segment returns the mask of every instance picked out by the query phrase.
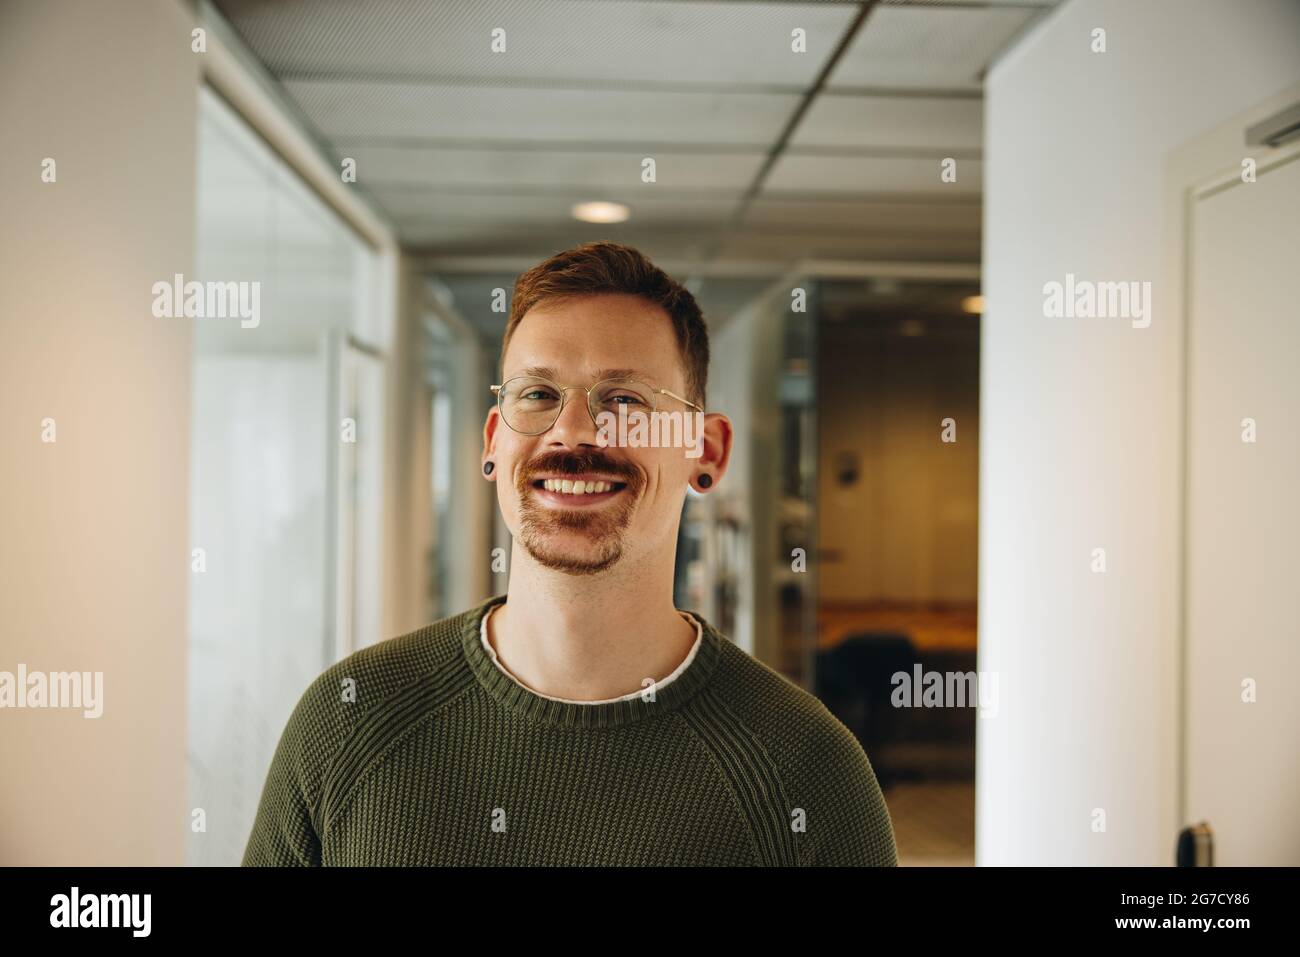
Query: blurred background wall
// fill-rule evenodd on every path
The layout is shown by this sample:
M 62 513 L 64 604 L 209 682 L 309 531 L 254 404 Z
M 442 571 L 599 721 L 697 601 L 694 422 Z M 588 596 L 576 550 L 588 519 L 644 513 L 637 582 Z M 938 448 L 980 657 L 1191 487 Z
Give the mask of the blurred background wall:
M 0 178 L 3 182 L 0 381 L 0 617 L 5 669 L 104 671 L 103 717 L 89 721 L 76 711 L 6 711 L 0 719 L 0 859 L 9 864 L 175 864 L 181 859 L 187 803 L 185 791 L 186 611 L 187 606 L 191 323 L 150 317 L 152 283 L 193 269 L 199 63 L 184 42 L 192 23 L 183 8 L 167 0 L 136 3 L 15 4 L 0 11 Z M 45 157 L 56 160 L 54 183 L 40 179 Z M 54 420 L 55 442 L 41 441 L 46 418 Z

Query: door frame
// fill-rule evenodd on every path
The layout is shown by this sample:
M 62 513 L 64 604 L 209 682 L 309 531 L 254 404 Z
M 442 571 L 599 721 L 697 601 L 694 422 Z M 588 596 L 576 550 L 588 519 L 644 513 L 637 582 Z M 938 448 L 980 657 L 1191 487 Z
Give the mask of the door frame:
M 1172 845 L 1179 830 L 1187 824 L 1189 743 L 1188 738 L 1188 559 L 1190 446 L 1189 442 L 1191 394 L 1190 370 L 1192 330 L 1190 304 L 1193 211 L 1197 202 L 1240 181 L 1243 158 L 1255 158 L 1257 175 L 1300 158 L 1300 137 L 1276 147 L 1246 144 L 1245 130 L 1300 101 L 1300 83 L 1285 89 L 1170 152 L 1163 177 L 1165 219 L 1163 289 L 1170 300 L 1168 313 L 1178 323 L 1181 342 L 1178 364 L 1181 379 L 1177 551 L 1177 626 L 1174 633 L 1176 669 L 1172 707 L 1166 709 L 1165 742 L 1169 747 L 1162 752 L 1173 756 L 1174 807 L 1165 809 L 1171 819 L 1167 831 Z

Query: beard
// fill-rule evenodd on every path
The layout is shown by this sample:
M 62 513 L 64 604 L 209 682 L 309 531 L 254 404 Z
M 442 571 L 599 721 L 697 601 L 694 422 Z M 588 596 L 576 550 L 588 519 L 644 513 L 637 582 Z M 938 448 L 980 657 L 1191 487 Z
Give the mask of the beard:
M 520 526 L 518 538 L 525 551 L 539 564 L 549 569 L 576 576 L 597 574 L 614 566 L 623 556 L 627 532 L 643 482 L 641 474 L 630 466 L 609 460 L 599 453 L 585 451 L 574 453 L 559 452 L 541 456 L 525 471 L 520 472 L 517 484 Z M 538 504 L 531 493 L 533 477 L 542 472 L 563 475 L 575 475 L 590 471 L 617 477 L 627 485 L 609 505 L 596 508 L 554 509 Z

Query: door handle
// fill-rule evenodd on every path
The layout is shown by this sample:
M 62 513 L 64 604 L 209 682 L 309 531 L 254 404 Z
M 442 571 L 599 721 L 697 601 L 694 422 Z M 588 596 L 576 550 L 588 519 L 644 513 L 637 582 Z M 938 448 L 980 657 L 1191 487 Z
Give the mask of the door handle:
M 1186 827 L 1179 834 L 1176 853 L 1176 867 L 1213 867 L 1213 833 L 1208 823 L 1203 821 L 1197 824 Z

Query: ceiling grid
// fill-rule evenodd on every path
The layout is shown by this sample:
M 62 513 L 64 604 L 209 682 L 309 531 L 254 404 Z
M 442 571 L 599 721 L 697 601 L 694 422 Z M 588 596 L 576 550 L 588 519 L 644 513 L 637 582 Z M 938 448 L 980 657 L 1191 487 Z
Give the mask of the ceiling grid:
M 877 0 L 873 2 L 756 2 L 752 0 L 364 0 L 214 0 L 214 4 L 299 108 L 337 159 L 354 158 L 359 184 L 391 219 L 405 247 L 437 260 L 531 261 L 596 235 L 631 244 L 681 271 L 770 263 L 774 274 L 803 259 L 973 263 L 979 260 L 984 71 L 1001 50 L 1053 5 L 1054 0 Z M 572 219 L 571 206 L 590 199 L 624 203 L 632 212 L 625 223 L 597 227 Z M 942 159 L 957 160 L 957 182 L 940 181 Z M 792 30 L 805 30 L 807 53 L 791 52 Z M 656 182 L 641 182 L 643 158 L 655 159 Z M 493 29 L 505 30 L 506 50 L 491 51 Z

